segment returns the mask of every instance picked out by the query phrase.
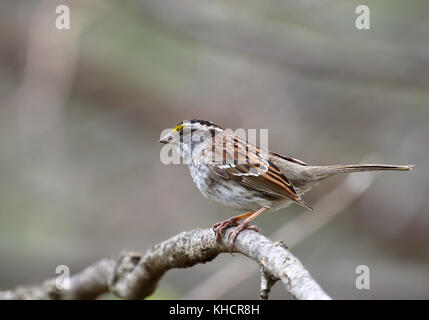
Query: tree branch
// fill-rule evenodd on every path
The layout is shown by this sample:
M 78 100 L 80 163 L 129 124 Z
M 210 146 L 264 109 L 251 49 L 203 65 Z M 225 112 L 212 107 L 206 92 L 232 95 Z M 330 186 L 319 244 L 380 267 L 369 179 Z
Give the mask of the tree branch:
M 141 299 L 151 295 L 154 291 L 160 278 L 169 270 L 175 268 L 186 268 L 201 263 L 209 262 L 221 253 L 229 253 L 228 237 L 223 237 L 222 241 L 218 243 L 212 229 L 197 229 L 181 233 L 156 245 L 143 254 L 132 252 L 124 252 L 118 256 L 102 260 L 92 265 L 70 278 L 70 289 L 57 289 L 56 279 L 50 279 L 37 286 L 18 287 L 13 290 L 0 292 L 0 299 L 95 299 L 102 293 L 111 292 L 122 298 L 129 299 Z M 292 255 L 282 243 L 278 242 L 274 243 L 262 235 L 253 231 L 245 230 L 237 238 L 235 252 L 243 254 L 258 263 L 261 267 L 261 298 L 266 299 L 273 284 L 277 281 L 281 281 L 291 296 L 297 299 L 331 299 L 313 279 L 297 258 Z M 229 228 L 227 234 L 233 229 Z

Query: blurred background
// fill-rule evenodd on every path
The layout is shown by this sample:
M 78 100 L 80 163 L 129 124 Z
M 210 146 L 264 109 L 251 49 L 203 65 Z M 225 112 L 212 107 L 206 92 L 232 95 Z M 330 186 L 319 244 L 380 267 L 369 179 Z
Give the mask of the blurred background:
M 213 223 L 238 213 L 203 198 L 194 185 L 186 167 L 182 165 L 164 166 L 159 159 L 161 131 L 185 119 L 199 118 L 210 120 L 226 128 L 269 128 L 269 149 L 317 165 L 380 161 L 391 164 L 415 164 L 416 168 L 410 173 L 388 172 L 379 174 L 354 198 L 337 197 L 341 207 L 329 198 L 317 208 L 327 193 L 342 194 L 343 188 L 360 189 L 340 176 L 329 179 L 304 196 L 305 201 L 315 206 L 315 214 L 305 215 L 297 205 L 259 218 L 257 223 L 269 238 L 294 244 L 292 251 L 333 298 L 342 299 L 429 298 L 428 140 L 429 136 L 429 2 L 390 0 L 365 1 L 311 0 L 287 1 L 227 0 L 23 1 L 5 0 L 0 2 L 0 291 L 22 284 L 34 284 L 55 276 L 56 265 L 68 265 L 73 274 L 102 258 L 127 250 L 143 250 L 184 230 L 210 227 Z M 237 255 L 223 254 L 211 263 L 166 273 L 152 299 L 183 298 L 258 299 L 259 277 L 257 264 Z M 71 12 L 71 30 L 57 30 L 55 9 L 58 4 L 68 4 Z M 355 7 L 366 3 L 370 9 L 370 30 L 357 30 Z M 370 269 L 370 290 L 358 290 L 355 286 L 357 265 L 367 265 Z M 290 299 L 278 283 L 273 290 L 272 299 Z M 319 228 L 312 228 L 313 220 L 325 218 Z M 292 221 L 297 228 L 292 232 L 288 225 Z M 299 230 L 310 230 L 304 236 Z

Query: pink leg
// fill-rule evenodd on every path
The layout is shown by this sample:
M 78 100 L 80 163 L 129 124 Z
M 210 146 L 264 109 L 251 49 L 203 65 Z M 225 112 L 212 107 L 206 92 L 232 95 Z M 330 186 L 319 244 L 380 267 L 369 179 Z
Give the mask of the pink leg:
M 240 232 L 246 229 L 251 229 L 257 231 L 260 229 L 256 226 L 248 226 L 249 223 L 263 213 L 269 209 L 270 208 L 264 207 L 262 207 L 262 208 L 251 214 L 240 224 L 238 225 L 230 236 L 230 249 L 231 253 L 234 247 L 235 241 Z

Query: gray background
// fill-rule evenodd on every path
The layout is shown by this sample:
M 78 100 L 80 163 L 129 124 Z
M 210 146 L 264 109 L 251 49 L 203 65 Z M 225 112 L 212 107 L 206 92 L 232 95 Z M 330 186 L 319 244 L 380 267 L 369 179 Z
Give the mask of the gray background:
M 393 164 L 416 164 L 412 173 L 381 173 L 363 194 L 322 227 L 296 245 L 292 250 L 328 293 L 339 299 L 429 298 L 429 218 L 428 214 L 429 60 L 429 2 L 389 0 L 365 1 L 258 1 L 160 0 L 94 1 L 9 1 L 0 2 L 0 289 L 39 282 L 53 275 L 58 264 L 68 265 L 73 273 L 102 258 L 125 250 L 143 250 L 181 231 L 210 226 L 215 222 L 238 213 L 206 200 L 198 193 L 185 166 L 163 166 L 159 159 L 159 133 L 184 119 L 197 118 L 207 119 L 228 128 L 269 128 L 269 149 L 314 164 L 355 163 L 367 158 Z M 222 275 L 219 285 L 204 293 L 213 298 L 257 298 L 259 279 L 257 265 L 242 257 L 224 254 L 211 263 L 184 270 L 173 270 L 163 278 L 153 298 L 202 298 L 202 291 L 191 291 L 215 275 Z M 267 236 L 301 214 L 304 224 L 319 214 L 305 215 L 297 205 L 262 217 L 256 222 Z M 304 197 L 309 204 L 315 203 L 344 180 L 343 175 L 324 182 Z M 71 11 L 71 30 L 60 31 L 55 28 L 55 7 L 60 3 L 69 4 Z M 354 27 L 357 4 L 368 4 L 371 11 L 371 30 L 360 31 Z M 371 290 L 355 289 L 355 267 L 361 264 L 369 265 L 371 272 Z M 254 270 L 253 275 L 242 281 L 224 269 L 233 261 L 239 261 L 242 270 Z M 289 298 L 278 283 L 271 297 L 278 299 Z M 286 230 L 277 240 L 291 241 Z

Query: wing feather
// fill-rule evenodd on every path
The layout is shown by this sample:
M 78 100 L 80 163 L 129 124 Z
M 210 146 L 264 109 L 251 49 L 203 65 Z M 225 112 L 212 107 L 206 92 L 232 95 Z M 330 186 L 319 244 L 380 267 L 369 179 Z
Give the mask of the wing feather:
M 223 147 L 214 149 L 211 143 L 203 153 L 210 158 L 209 165 L 214 173 L 224 179 L 230 179 L 246 187 L 263 193 L 267 195 L 279 198 L 288 198 L 298 203 L 307 208 L 311 208 L 302 201 L 291 183 L 278 166 L 268 160 L 269 152 L 262 150 L 258 147 L 248 143 L 235 136 L 228 136 L 223 134 L 219 134 L 213 137 L 215 145 Z

